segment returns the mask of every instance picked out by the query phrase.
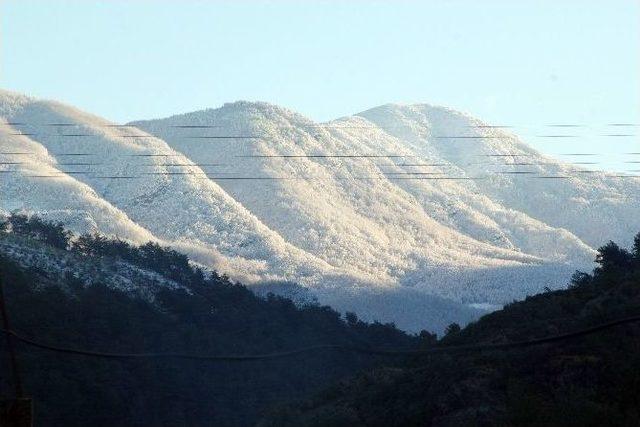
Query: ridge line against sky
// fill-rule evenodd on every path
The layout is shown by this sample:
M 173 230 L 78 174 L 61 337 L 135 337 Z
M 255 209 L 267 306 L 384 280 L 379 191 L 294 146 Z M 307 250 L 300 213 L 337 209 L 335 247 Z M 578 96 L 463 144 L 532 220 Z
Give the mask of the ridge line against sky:
M 388 102 L 438 104 L 464 111 L 488 123 L 521 126 L 567 123 L 598 124 L 616 122 L 640 123 L 640 2 L 632 0 L 598 1 L 429 1 L 425 2 L 339 1 L 155 1 L 5 0 L 0 3 L 0 87 L 43 98 L 58 100 L 120 123 L 166 116 L 213 107 L 238 99 L 263 100 L 287 107 L 319 122 L 357 113 Z M 616 151 L 637 151 L 638 141 L 594 139 L 590 141 L 562 142 L 571 151 L 580 144 L 584 151 L 597 151 L 603 147 Z M 525 140 L 544 152 L 557 152 L 559 141 Z

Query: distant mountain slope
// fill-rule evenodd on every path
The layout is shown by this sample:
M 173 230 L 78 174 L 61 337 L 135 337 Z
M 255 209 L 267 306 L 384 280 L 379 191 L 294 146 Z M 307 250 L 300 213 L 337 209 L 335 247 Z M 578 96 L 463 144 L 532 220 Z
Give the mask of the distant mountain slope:
M 533 180 L 509 175 L 491 174 L 483 180 L 469 180 L 494 168 L 486 163 L 519 149 L 537 163 L 544 158 L 512 136 L 476 141 L 472 151 L 460 141 L 435 137 L 459 132 L 497 132 L 468 126 L 482 123 L 456 111 L 426 106 L 385 106 L 353 116 L 319 124 L 288 110 L 265 103 L 237 102 L 218 108 L 120 126 L 60 104 L 3 92 L 0 97 L 0 116 L 6 133 L 24 133 L 20 141 L 46 153 L 54 169 L 69 175 L 61 181 L 82 185 L 153 237 L 189 253 L 197 261 L 249 283 L 291 281 L 309 287 L 317 297 L 341 310 L 355 310 L 367 319 L 394 320 L 404 328 L 418 330 L 427 323 L 439 331 L 452 320 L 464 322 L 479 312 L 466 306 L 493 307 L 542 289 L 564 286 L 567 275 L 576 268 L 589 268 L 595 253 L 593 247 L 603 230 L 609 229 L 614 237 L 625 235 L 640 222 L 634 213 L 638 207 L 639 183 L 591 175 L 567 180 Z M 23 191 L 22 180 L 34 180 L 18 165 L 2 164 L 0 170 L 13 179 L 0 209 L 57 212 L 72 226 L 75 220 L 63 198 L 49 197 L 49 189 L 58 179 L 41 179 L 41 188 L 32 195 Z M 78 208 L 91 228 L 130 239 L 130 231 L 115 232 L 91 200 L 83 200 Z M 565 173 L 571 167 L 551 160 L 541 174 Z M 0 154 L 2 162 L 15 162 L 16 154 Z M 0 152 L 11 153 L 17 146 L 3 146 Z M 556 221 L 550 213 L 564 206 Z
M 131 123 L 158 136 L 197 163 L 219 165 L 210 173 L 215 181 L 265 223 L 296 245 L 334 265 L 358 270 L 391 282 L 417 287 L 443 297 L 474 302 L 506 301 L 535 289 L 526 288 L 532 274 L 551 288 L 560 285 L 558 278 L 568 273 L 567 262 L 587 267 L 593 257 L 593 249 L 567 230 L 554 227 L 488 197 L 473 181 L 442 179 L 406 179 L 461 177 L 470 176 L 426 142 L 424 151 L 362 117 L 356 116 L 319 124 L 286 109 L 263 103 L 238 102 L 214 109 L 179 115 L 160 120 Z M 439 166 L 421 169 L 414 164 L 433 164 Z M 256 137 L 249 139 L 224 138 L 234 135 Z M 235 177 L 259 177 L 265 180 L 232 179 Z M 471 155 L 467 162 L 480 160 Z M 517 288 L 505 282 L 519 283 Z M 213 139 L 196 139 L 204 135 Z
M 2 140 L 0 171 L 11 179 L 3 180 L 4 189 L 1 208 L 6 212 L 18 209 L 62 220 L 76 231 L 99 231 L 136 242 L 156 239 L 188 253 L 194 260 L 248 283 L 292 281 L 311 287 L 318 298 L 341 310 L 355 310 L 365 319 L 395 320 L 405 328 L 417 329 L 426 326 L 440 330 L 453 318 L 465 323 L 479 312 L 460 303 L 409 289 L 395 288 L 388 281 L 353 269 L 332 265 L 286 241 L 233 199 L 216 183 L 206 178 L 200 166 L 189 166 L 194 175 L 172 174 L 176 169 L 167 164 L 191 165 L 191 161 L 159 140 L 133 127 L 121 127 L 58 103 L 38 100 L 4 91 L 0 104 L 0 114 L 6 123 L 1 126 L 8 138 Z M 113 228 L 119 221 L 101 213 L 96 204 L 115 207 L 147 233 L 136 236 L 127 231 Z M 67 192 L 65 185 L 79 186 L 96 196 L 80 199 L 72 192 Z M 21 162 L 32 163 L 43 156 L 48 167 L 33 171 Z M 38 190 L 29 191 L 25 181 L 34 181 Z
M 416 162 L 417 152 L 371 123 L 357 118 L 341 120 L 320 125 L 292 112 L 269 104 L 240 102 L 217 109 L 185 114 L 158 121 L 132 123 L 167 141 L 170 145 L 198 163 L 218 162 L 220 168 L 211 173 L 219 184 L 263 221 L 293 242 L 327 261 L 375 273 L 379 277 L 398 278 L 397 270 L 410 270 L 413 261 L 428 259 L 435 264 L 490 265 L 533 262 L 538 258 L 583 258 L 590 250 L 574 236 L 503 208 L 486 198 L 470 192 L 467 184 L 454 181 L 405 180 L 412 175 L 401 175 L 402 167 L 394 167 L 393 160 L 384 156 L 406 156 L 396 162 Z M 216 127 L 195 132 L 212 136 L 238 135 L 257 135 L 258 139 L 227 139 L 205 140 L 192 139 L 194 128 L 203 124 Z M 245 176 L 288 179 L 257 181 L 233 180 Z M 528 257 L 509 237 L 524 246 L 534 257 Z M 369 158 L 340 157 L 347 155 L 373 155 Z M 527 233 L 517 232 L 526 227 Z
M 0 191 L 0 213 L 26 209 L 52 220 L 61 220 L 77 232 L 89 232 L 100 231 L 108 235 L 119 236 L 133 242 L 140 243 L 156 239 L 151 233 L 128 218 L 126 214 L 103 199 L 90 187 L 61 172 L 56 161 L 44 148 L 27 137 L 14 135 L 4 126 L 0 125 L 0 138 L 2 142 L 0 149 Z
M 569 176 L 569 179 L 535 179 L 528 175 L 507 174 L 493 175 L 491 179 L 475 181 L 473 185 L 486 196 L 508 208 L 522 212 L 529 216 L 552 226 L 568 230 L 593 248 L 609 238 L 630 245 L 629 239 L 638 228 L 640 205 L 640 179 L 627 179 L 608 177 L 603 173 L 584 173 L 586 168 L 561 162 L 540 153 L 525 143 L 516 135 L 498 128 L 486 127 L 486 123 L 463 113 L 451 109 L 423 104 L 402 106 L 389 104 L 359 114 L 412 147 L 417 153 L 427 155 L 434 152 L 467 176 L 485 175 L 487 171 L 496 172 L 526 171 L 543 176 Z
M 15 94 L 5 93 L 0 104 L 0 113 L 8 123 L 25 123 L 5 126 L 12 133 L 24 133 L 24 147 L 34 147 L 47 154 L 61 173 L 71 173 L 74 180 L 91 187 L 96 194 L 110 204 L 116 206 L 138 224 L 148 229 L 158 237 L 201 255 L 204 262 L 236 265 L 236 270 L 246 278 L 271 277 L 275 279 L 287 279 L 303 277 L 310 272 L 331 275 L 331 267 L 287 243 L 276 233 L 266 227 L 249 212 L 231 198 L 212 181 L 191 175 L 161 175 L 168 171 L 167 162 L 190 163 L 188 159 L 166 145 L 163 141 L 131 128 L 113 127 L 111 123 L 58 103 L 35 100 Z M 18 194 L 24 189 L 16 186 L 11 206 L 28 208 L 42 202 L 31 193 Z M 3 154 L 3 159 L 27 158 L 31 156 Z M 22 176 L 24 172 L 20 170 L 6 175 Z M 53 204 L 61 202 L 51 198 L 47 203 Z M 40 179 L 45 185 L 54 180 Z M 8 147 L 6 152 L 11 152 L 15 144 Z M 207 250 L 219 256 L 207 255 Z

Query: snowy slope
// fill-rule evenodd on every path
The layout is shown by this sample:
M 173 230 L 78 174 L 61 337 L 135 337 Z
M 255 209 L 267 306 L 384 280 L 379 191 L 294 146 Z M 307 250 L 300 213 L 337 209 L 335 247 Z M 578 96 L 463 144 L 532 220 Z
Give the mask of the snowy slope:
M 247 158 L 238 156 L 259 155 L 326 155 L 354 152 L 351 147 L 360 143 L 331 137 L 321 141 L 314 137 L 312 129 L 306 129 L 307 120 L 285 110 L 265 104 L 237 103 L 212 112 L 204 112 L 164 121 L 155 129 L 145 123 L 136 125 L 159 136 L 196 163 L 217 163 L 227 167 L 211 173 L 217 183 L 270 227 L 276 229 L 288 240 L 330 263 L 357 269 L 384 279 L 397 277 L 392 270 L 409 267 L 414 257 L 423 258 L 427 249 L 434 263 L 472 263 L 478 265 L 495 265 L 496 258 L 503 262 L 535 261 L 531 257 L 483 244 L 456 233 L 424 214 L 416 203 L 383 176 L 371 161 L 359 159 L 290 158 Z M 186 138 L 184 129 L 170 127 L 181 123 L 189 125 L 204 122 L 222 124 L 222 128 L 210 130 L 209 135 L 260 135 L 259 140 L 223 139 L 212 142 Z M 233 180 L 232 177 L 292 178 L 268 180 Z M 393 153 L 394 147 L 377 147 Z M 459 260 L 461 254 L 470 259 Z M 226 123 L 237 124 L 231 128 Z M 368 177 L 377 179 L 355 179 Z
M 532 150 L 515 136 L 476 126 L 482 122 L 456 111 L 424 105 L 403 106 L 387 105 L 321 125 L 289 110 L 265 103 L 237 102 L 218 108 L 120 126 L 55 102 L 42 101 L 0 91 L 0 119 L 5 121 L 0 152 L 30 151 L 29 165 L 0 165 L 2 176 L 0 210 L 24 209 L 47 213 L 81 229 L 98 230 L 136 241 L 154 238 L 190 254 L 194 259 L 246 282 L 294 281 L 310 288 L 318 299 L 341 310 L 357 310 L 364 318 L 394 321 L 404 329 L 441 328 L 452 320 L 465 321 L 478 314 L 466 304 L 500 304 L 544 288 L 563 286 L 575 268 L 589 268 L 597 246 L 610 238 L 626 241 L 640 226 L 637 216 L 639 181 L 614 179 L 589 173 L 565 180 L 533 180 L 514 175 L 490 173 L 516 168 L 517 155 L 526 155 L 533 171 L 547 175 L 572 173 L 575 167 L 561 164 Z M 470 142 L 439 135 L 495 136 Z M 64 178 L 48 179 L 29 177 L 36 174 L 63 174 Z M 8 162 L 19 156 L 6 154 L 2 159 Z M 481 180 L 459 179 L 485 175 Z
M 153 271 L 147 270 L 127 262 L 104 257 L 96 258 L 82 256 L 69 251 L 59 249 L 9 233 L 0 233 L 0 255 L 16 262 L 27 269 L 36 269 L 45 274 L 48 280 L 59 285 L 65 290 L 69 290 L 66 281 L 68 277 L 72 277 L 82 285 L 87 286 L 99 283 L 129 293 L 133 296 L 141 298 L 151 302 L 155 300 L 157 291 L 167 288 L 174 289 L 180 288 L 190 293 L 189 289 Z
M 70 229 L 78 233 L 93 232 L 100 232 L 107 235 L 117 236 L 136 243 L 141 243 L 156 239 L 150 232 L 129 219 L 126 214 L 103 199 L 90 187 L 76 180 L 72 176 L 61 173 L 57 168 L 56 160 L 40 145 L 23 136 L 12 136 L 7 126 L 0 125 L 0 201 L 0 212 L 28 211 L 52 221 L 64 221 Z
M 167 162 L 188 163 L 188 159 L 174 151 L 159 139 L 150 137 L 135 129 L 116 127 L 101 119 L 57 103 L 36 100 L 9 93 L 4 93 L 1 113 L 7 123 L 18 123 L 8 127 L 13 132 L 18 131 L 29 135 L 28 139 L 41 145 L 64 171 L 81 172 L 73 175 L 74 179 L 89 186 L 103 199 L 125 212 L 133 221 L 149 230 L 157 237 L 202 257 L 201 261 L 220 262 L 219 255 L 243 267 L 245 280 L 255 274 L 281 280 L 313 274 L 331 274 L 331 267 L 287 243 L 278 235 L 265 226 L 213 182 L 196 175 L 159 175 L 167 171 Z M 213 252 L 218 256 L 206 258 L 207 252 Z M 84 163 L 80 167 L 69 163 Z
M 509 208 L 522 212 L 551 226 L 566 229 L 594 248 L 610 239 L 628 245 L 640 226 L 640 179 L 607 177 L 604 173 L 586 173 L 584 168 L 560 162 L 533 149 L 515 135 L 500 129 L 482 127 L 486 124 L 466 114 L 446 108 L 423 104 L 402 106 L 388 104 L 359 114 L 414 149 L 419 154 L 435 153 L 469 176 L 485 175 L 487 171 L 526 171 L 543 176 L 569 176 L 569 179 L 532 179 L 527 175 L 504 174 L 500 175 L 491 175 L 490 179 L 475 181 L 478 190 L 493 200 Z M 449 138 L 445 136 L 465 136 L 468 138 Z
M 465 172 L 434 149 L 421 150 L 361 117 L 351 117 L 320 125 L 290 111 L 270 104 L 239 102 L 216 109 L 185 114 L 161 120 L 132 123 L 160 137 L 195 162 L 219 165 L 212 179 L 259 218 L 294 244 L 334 265 L 375 275 L 381 280 L 429 290 L 432 294 L 471 302 L 504 301 L 537 289 L 529 287 L 533 275 L 535 286 L 558 286 L 564 283 L 569 270 L 589 264 L 593 257 L 593 249 L 567 230 L 553 227 L 522 212 L 494 201 L 480 190 L 473 181 L 408 179 L 407 171 L 416 171 L 415 167 L 397 165 L 417 162 L 441 165 L 419 177 L 437 177 L 436 173 L 458 176 L 465 176 Z M 237 135 L 259 137 L 255 139 L 195 139 L 196 134 L 219 137 Z M 229 177 L 287 178 L 268 180 L 234 180 Z M 356 155 L 405 156 L 404 157 L 317 157 Z M 281 157 L 306 155 L 315 157 Z

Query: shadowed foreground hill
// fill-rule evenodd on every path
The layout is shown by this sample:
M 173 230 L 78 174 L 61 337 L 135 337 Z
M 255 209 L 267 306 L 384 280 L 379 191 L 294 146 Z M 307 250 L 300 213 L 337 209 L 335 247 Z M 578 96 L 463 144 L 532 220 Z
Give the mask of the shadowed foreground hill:
M 576 426 L 640 426 L 640 323 L 630 323 L 590 335 L 550 344 L 506 350 L 498 350 L 452 355 L 434 355 L 417 358 L 399 368 L 378 369 L 342 382 L 310 400 L 274 411 L 260 426 Z M 611 242 L 599 249 L 596 268 L 592 274 L 575 273 L 569 289 L 540 294 L 512 304 L 479 320 L 463 329 L 453 326 L 437 346 L 513 342 L 575 331 L 617 319 L 640 314 L 640 233 L 631 253 Z
M 243 286 L 193 267 L 185 255 L 151 243 L 139 247 L 97 236 L 86 235 L 73 239 L 61 226 L 15 214 L 6 222 L 0 221 L 0 272 L 5 285 L 5 295 L 13 330 L 24 337 L 56 346 L 117 353 L 173 352 L 213 355 L 237 355 L 271 353 L 322 344 L 415 348 L 419 339 L 405 334 L 389 324 L 368 324 L 358 321 L 345 322 L 337 311 L 313 303 L 300 308 L 287 299 L 271 296 L 260 298 Z M 290 358 L 251 362 L 229 362 L 174 359 L 105 359 L 46 351 L 18 344 L 18 356 L 26 394 L 34 399 L 36 426 L 252 426 L 262 410 L 275 403 L 293 399 L 318 390 L 331 382 L 382 362 L 374 357 L 339 351 L 313 352 Z M 0 396 L 12 396 L 5 340 L 0 339 Z

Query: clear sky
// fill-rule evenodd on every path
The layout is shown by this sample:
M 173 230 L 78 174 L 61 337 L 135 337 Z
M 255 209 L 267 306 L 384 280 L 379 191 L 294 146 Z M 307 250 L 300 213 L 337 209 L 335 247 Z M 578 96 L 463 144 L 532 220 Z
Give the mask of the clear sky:
M 445 105 L 471 113 L 489 123 L 519 126 L 515 131 L 543 150 L 557 154 L 579 150 L 597 152 L 616 169 L 629 169 L 620 153 L 640 150 L 638 137 L 602 137 L 609 133 L 640 134 L 640 128 L 611 129 L 606 123 L 640 123 L 640 0 L 487 1 L 409 1 L 258 1 L 132 0 L 128 1 L 0 0 L 1 49 L 0 84 L 3 88 L 63 101 L 118 122 L 158 117 L 205 108 L 240 99 L 268 101 L 291 108 L 314 119 L 327 120 L 390 102 L 425 102 Z M 569 130 L 584 137 L 576 140 L 548 140 L 538 137 L 546 124 L 582 124 L 588 127 Z

